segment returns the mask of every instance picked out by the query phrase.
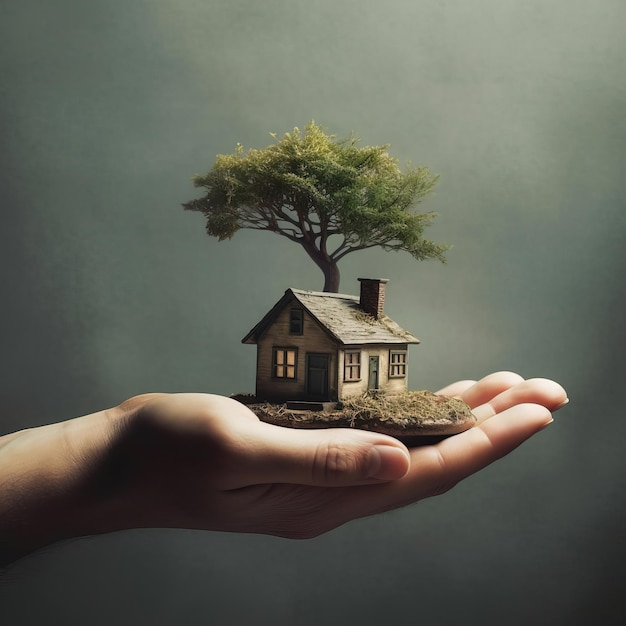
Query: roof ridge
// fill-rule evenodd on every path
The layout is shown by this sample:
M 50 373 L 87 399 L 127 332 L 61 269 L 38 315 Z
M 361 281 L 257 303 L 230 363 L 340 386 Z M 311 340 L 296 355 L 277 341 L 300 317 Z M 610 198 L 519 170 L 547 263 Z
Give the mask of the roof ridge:
M 329 297 L 349 299 L 359 300 L 359 296 L 351 294 L 342 294 L 331 292 L 323 292 L 293 288 L 289 288 L 288 290 L 295 294 L 315 296 L 322 297 Z

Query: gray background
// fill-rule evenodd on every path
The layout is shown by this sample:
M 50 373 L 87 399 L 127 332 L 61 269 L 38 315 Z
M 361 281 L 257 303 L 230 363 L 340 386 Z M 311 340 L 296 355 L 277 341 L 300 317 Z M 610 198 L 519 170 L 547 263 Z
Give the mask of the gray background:
M 195 196 L 189 176 L 208 169 L 217 153 L 232 152 L 237 141 L 255 148 L 311 118 L 342 137 L 354 129 L 366 144 L 391 143 L 392 155 L 442 174 L 438 191 L 424 207 L 441 213 L 429 236 L 454 245 L 447 265 L 414 262 L 407 255 L 370 251 L 344 259 L 341 291 L 356 293 L 358 275 L 389 277 L 387 313 L 423 340 L 412 352 L 411 387 L 433 388 L 500 369 L 557 379 L 567 388 L 571 402 L 548 431 L 446 495 L 376 518 L 355 522 L 313 541 L 295 542 L 273 538 L 178 531 L 134 531 L 58 545 L 24 559 L 4 574 L 0 596 L 2 624 L 194 624 L 217 623 L 375 624 L 407 620 L 424 624 L 617 624 L 626 617 L 622 596 L 626 571 L 623 383 L 626 108 L 625 67 L 626 4 L 621 0 L 411 0 L 239 0 L 86 0 L 1 0 L 0 11 L 2 144 L 0 248 L 1 432 L 63 419 L 111 406 L 138 392 L 195 390 L 228 394 L 254 388 L 254 349 L 238 342 L 289 286 L 321 289 L 322 275 L 296 246 L 268 233 L 243 232 L 224 244 L 205 237 L 201 215 L 184 213 L 179 204 Z

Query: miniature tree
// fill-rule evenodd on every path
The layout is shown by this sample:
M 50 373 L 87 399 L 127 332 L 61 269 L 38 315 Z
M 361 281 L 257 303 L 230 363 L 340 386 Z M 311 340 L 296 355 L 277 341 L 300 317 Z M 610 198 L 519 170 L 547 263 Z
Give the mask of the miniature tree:
M 245 150 L 239 143 L 235 154 L 218 156 L 211 170 L 205 176 L 197 175 L 193 178 L 195 186 L 205 189 L 205 196 L 183 204 L 185 209 L 200 212 L 205 216 L 207 233 L 221 241 L 230 238 L 241 228 L 270 231 L 301 245 L 325 275 L 324 292 L 338 292 L 340 278 L 338 262 L 349 253 L 374 247 L 397 251 L 406 251 L 418 260 L 434 258 L 444 261 L 444 253 L 448 246 L 434 243 L 423 238 L 423 229 L 435 219 L 435 213 L 415 213 L 410 210 L 433 190 L 438 179 L 424 167 L 408 168 L 404 173 L 399 169 L 397 160 L 388 155 L 387 146 L 359 146 L 355 135 L 341 141 L 328 134 L 312 121 L 301 131 L 297 128 L 266 148 Z

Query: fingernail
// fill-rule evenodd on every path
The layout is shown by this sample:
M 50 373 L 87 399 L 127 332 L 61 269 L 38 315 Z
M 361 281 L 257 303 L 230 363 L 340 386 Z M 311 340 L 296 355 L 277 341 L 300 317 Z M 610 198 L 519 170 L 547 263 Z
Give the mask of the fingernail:
M 552 424 L 554 420 L 551 418 L 542 426 L 540 430 L 542 430 L 546 428 Z
M 554 408 L 553 407 L 552 412 L 554 412 L 560 409 L 569 403 L 569 398 L 566 398 L 563 402 Z
M 367 477 L 379 480 L 393 480 L 401 478 L 407 473 L 410 461 L 407 453 L 400 448 L 389 445 L 377 445 L 371 447 L 368 460 L 368 472 Z

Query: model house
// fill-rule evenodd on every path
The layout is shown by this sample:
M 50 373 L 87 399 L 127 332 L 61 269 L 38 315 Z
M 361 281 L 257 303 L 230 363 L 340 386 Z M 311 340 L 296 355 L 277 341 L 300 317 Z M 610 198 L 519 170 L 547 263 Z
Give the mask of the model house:
M 280 300 L 244 338 L 243 343 L 257 345 L 256 397 L 260 399 L 275 401 L 335 401 L 362 394 L 369 390 L 383 390 L 389 393 L 401 393 L 407 389 L 408 360 L 408 345 L 420 343 L 418 339 L 403 329 L 384 314 L 385 291 L 387 279 L 360 279 L 360 297 L 341 294 L 288 289 Z

